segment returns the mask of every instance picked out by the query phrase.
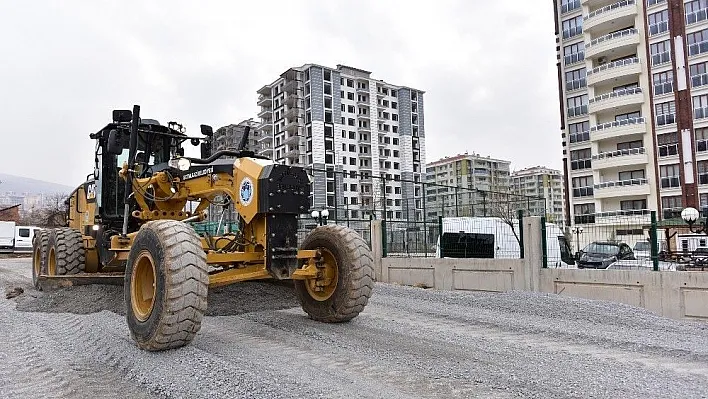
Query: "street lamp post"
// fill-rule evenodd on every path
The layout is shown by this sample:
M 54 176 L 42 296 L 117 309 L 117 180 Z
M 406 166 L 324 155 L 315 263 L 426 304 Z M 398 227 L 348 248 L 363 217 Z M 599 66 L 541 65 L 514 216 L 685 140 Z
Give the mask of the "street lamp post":
M 329 213 L 327 209 L 322 209 L 324 210 L 313 210 L 311 214 L 312 218 L 317 220 L 319 225 L 321 226 L 325 224 L 327 219 L 329 215 Z
M 574 227 L 572 231 L 576 236 L 576 253 L 580 251 L 579 239 L 579 235 L 582 234 L 584 228 L 577 226 L 575 227 Z
M 690 232 L 697 234 L 708 234 L 708 229 L 705 220 L 701 222 L 699 227 L 693 228 L 694 224 L 699 220 L 700 214 L 698 210 L 691 207 L 689 207 L 684 209 L 681 213 L 682 219 L 688 224 Z

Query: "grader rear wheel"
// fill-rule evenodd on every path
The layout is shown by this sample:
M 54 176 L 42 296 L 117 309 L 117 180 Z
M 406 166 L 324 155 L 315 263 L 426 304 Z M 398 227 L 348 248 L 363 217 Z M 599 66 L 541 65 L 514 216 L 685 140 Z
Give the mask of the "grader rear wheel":
M 152 351 L 166 350 L 181 347 L 191 342 L 201 326 L 201 322 L 206 311 L 209 278 L 206 257 L 199 238 L 193 229 L 184 223 L 172 220 L 162 220 L 145 223 L 141 228 L 133 242 L 127 262 L 124 283 L 124 298 L 126 305 L 126 316 L 131 336 L 141 349 Z
M 304 239 L 300 249 L 319 250 L 321 254 L 318 267 L 318 278 L 294 281 L 295 288 L 303 310 L 314 320 L 331 323 L 348 321 L 358 316 L 366 306 L 371 295 L 374 283 L 373 259 L 369 248 L 366 243 L 357 232 L 347 227 L 335 225 L 324 225 L 316 228 Z
M 48 239 L 45 260 L 48 275 L 52 276 L 57 275 L 73 275 L 84 271 L 86 256 L 81 233 L 76 229 L 63 227 L 50 230 L 48 233 Z
M 32 277 L 33 285 L 36 289 L 41 290 L 41 286 L 39 282 L 39 275 L 47 275 L 47 266 L 46 259 L 49 237 L 49 232 L 46 230 L 40 230 L 33 238 L 33 254 L 32 258 L 33 264 Z

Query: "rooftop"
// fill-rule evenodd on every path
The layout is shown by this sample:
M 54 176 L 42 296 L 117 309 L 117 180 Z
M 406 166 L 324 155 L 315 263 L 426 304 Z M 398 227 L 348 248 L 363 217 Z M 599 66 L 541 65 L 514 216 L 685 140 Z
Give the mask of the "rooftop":
M 426 165 L 427 167 L 443 165 L 449 163 L 467 159 L 472 160 L 484 160 L 494 162 L 505 163 L 510 164 L 510 161 L 493 158 L 489 156 L 484 156 L 477 154 L 473 152 L 472 154 L 467 153 L 463 154 L 459 154 L 454 156 L 442 158 L 436 161 L 431 162 Z

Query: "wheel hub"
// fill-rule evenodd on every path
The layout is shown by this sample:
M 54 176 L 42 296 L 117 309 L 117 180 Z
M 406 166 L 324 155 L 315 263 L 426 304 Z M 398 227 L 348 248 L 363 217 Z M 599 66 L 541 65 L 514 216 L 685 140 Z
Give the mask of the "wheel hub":
M 48 263 L 48 274 L 51 276 L 55 276 L 57 275 L 56 264 L 56 255 L 55 251 L 53 247 L 52 246 L 49 250 Z
M 327 249 L 319 248 L 318 252 L 322 255 L 314 261 L 317 269 L 317 276 L 306 281 L 306 288 L 311 297 L 318 301 L 324 301 L 330 298 L 337 288 L 338 276 L 338 267 L 335 256 Z
M 136 318 L 141 321 L 145 321 L 149 318 L 154 306 L 156 287 L 156 278 L 155 263 L 152 257 L 148 251 L 142 251 L 137 257 L 135 267 L 131 277 L 131 306 Z

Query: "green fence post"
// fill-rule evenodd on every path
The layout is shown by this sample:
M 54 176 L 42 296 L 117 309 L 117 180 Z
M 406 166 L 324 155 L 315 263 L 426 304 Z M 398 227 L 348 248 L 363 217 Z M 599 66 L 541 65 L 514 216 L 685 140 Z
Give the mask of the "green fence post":
M 542 215 L 541 220 L 541 230 L 542 238 L 541 236 L 542 250 L 542 257 L 543 261 L 542 266 L 544 268 L 548 268 L 547 246 L 546 225 L 546 217 Z
M 524 238 L 523 217 L 523 210 L 518 210 L 517 214 L 518 218 L 519 228 L 519 236 L 520 254 L 520 258 L 523 259 L 524 257 Z
M 438 248 L 440 252 L 440 258 L 444 257 L 443 247 L 442 243 L 443 243 L 442 237 L 443 233 L 443 216 L 438 216 Z
M 650 230 L 651 250 L 651 255 L 653 266 L 653 271 L 659 271 L 658 256 L 658 245 L 657 222 L 657 218 L 656 211 L 651 211 L 651 226 Z
M 382 217 L 381 221 L 381 225 L 382 245 L 382 257 L 387 257 L 387 242 L 386 223 L 386 219 Z M 371 216 L 369 217 L 373 219 L 373 215 L 369 215 Z

